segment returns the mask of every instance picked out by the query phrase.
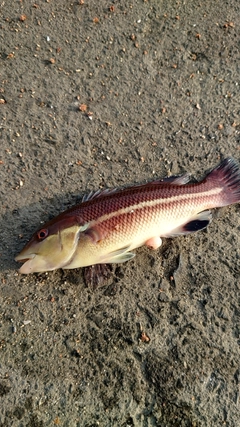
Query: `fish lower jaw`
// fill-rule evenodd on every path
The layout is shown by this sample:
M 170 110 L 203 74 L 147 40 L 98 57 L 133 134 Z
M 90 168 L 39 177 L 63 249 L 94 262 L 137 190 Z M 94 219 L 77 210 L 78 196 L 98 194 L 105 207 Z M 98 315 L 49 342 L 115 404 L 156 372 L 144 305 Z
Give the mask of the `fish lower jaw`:
M 34 259 L 35 258 L 35 254 L 34 253 L 31 257 L 23 259 L 17 259 L 16 257 L 16 261 L 20 261 L 24 263 L 23 264 L 20 268 L 19 271 L 19 273 L 24 274 L 28 274 L 34 272 L 33 265 L 32 267 L 32 262 Z
M 61 268 L 57 266 L 52 267 L 46 264 L 43 260 L 39 259 L 39 256 L 36 254 L 32 254 L 31 257 L 19 260 L 20 261 L 25 263 L 20 267 L 19 272 L 21 274 L 41 273 L 43 272 L 55 270 L 57 268 Z

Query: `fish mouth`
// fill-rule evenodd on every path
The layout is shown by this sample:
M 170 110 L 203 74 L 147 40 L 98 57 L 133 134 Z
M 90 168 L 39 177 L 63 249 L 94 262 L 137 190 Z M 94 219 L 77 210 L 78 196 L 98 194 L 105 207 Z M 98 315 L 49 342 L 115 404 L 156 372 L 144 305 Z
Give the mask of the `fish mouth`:
M 23 255 L 21 255 L 21 253 L 15 257 L 15 261 L 24 263 L 25 262 L 31 259 L 35 258 L 36 254 L 35 253 L 31 254 L 27 255 L 29 256 Z
M 26 257 L 26 255 L 22 255 L 20 254 L 15 257 L 15 261 L 20 262 L 21 262 L 24 264 L 20 267 L 19 272 L 22 274 L 28 274 L 32 272 L 33 272 L 33 267 L 32 262 L 36 256 L 36 254 L 32 253 L 34 254 L 31 254 Z

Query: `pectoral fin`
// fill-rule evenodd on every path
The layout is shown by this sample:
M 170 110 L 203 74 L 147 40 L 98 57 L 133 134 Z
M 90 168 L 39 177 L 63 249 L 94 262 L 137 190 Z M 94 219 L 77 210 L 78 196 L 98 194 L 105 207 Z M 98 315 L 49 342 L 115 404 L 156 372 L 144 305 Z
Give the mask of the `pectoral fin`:
M 130 246 L 128 246 L 123 248 L 122 248 L 119 250 L 111 252 L 104 257 L 105 258 L 100 261 L 103 263 L 122 263 L 127 261 L 133 258 L 135 255 L 134 253 L 128 252 Z
M 180 226 L 173 230 L 168 234 L 167 234 L 162 237 L 174 237 L 180 235 L 184 235 L 199 231 L 207 227 L 209 223 L 210 223 L 212 219 L 212 215 L 211 211 L 207 210 L 209 211 L 204 211 L 199 213 L 195 216 L 191 218 L 188 222 Z
M 92 242 L 96 244 L 100 242 L 105 238 L 106 238 L 107 234 L 105 230 L 99 226 L 95 225 L 96 226 L 89 226 L 84 232 L 84 234 L 90 238 Z

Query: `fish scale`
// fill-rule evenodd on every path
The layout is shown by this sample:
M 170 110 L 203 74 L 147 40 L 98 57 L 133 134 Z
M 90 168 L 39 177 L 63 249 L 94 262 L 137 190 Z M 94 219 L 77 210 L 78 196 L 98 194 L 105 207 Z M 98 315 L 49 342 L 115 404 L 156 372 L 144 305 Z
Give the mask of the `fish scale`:
M 119 190 L 103 190 L 91 195 L 78 205 L 69 209 L 47 223 L 35 233 L 20 254 L 16 257 L 17 261 L 24 262 L 19 272 L 27 274 L 35 272 L 48 271 L 60 268 L 68 269 L 105 263 L 119 263 L 130 259 L 135 255 L 131 251 L 145 244 L 156 249 L 161 245 L 161 237 L 171 237 L 201 230 L 207 226 L 212 219 L 210 209 L 240 202 L 240 171 L 237 162 L 231 158 L 227 158 L 207 175 L 203 181 L 195 184 L 188 184 L 189 176 L 171 177 L 145 184 L 129 187 Z

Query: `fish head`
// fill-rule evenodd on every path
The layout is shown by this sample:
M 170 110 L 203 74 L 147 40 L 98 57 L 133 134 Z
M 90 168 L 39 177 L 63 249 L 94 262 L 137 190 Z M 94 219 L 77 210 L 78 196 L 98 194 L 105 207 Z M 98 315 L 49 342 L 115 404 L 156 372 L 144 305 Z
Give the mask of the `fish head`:
M 72 221 L 60 220 L 61 221 L 50 222 L 34 233 L 30 240 L 22 250 L 16 257 L 15 260 L 19 262 L 23 262 L 23 264 L 19 270 L 20 273 L 25 274 L 49 271 L 64 267 L 70 263 L 76 251 L 81 230 L 80 226 Z

